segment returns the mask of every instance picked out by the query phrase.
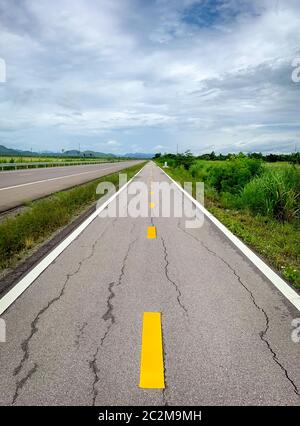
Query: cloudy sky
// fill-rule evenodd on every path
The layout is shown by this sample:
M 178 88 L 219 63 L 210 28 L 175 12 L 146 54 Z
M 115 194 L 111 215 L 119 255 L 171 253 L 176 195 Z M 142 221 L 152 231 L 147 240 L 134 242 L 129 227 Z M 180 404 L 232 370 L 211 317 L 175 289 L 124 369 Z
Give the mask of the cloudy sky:
M 300 147 L 300 84 L 292 81 L 292 61 L 300 55 L 300 0 L 0 0 L 0 58 L 6 61 L 6 83 L 0 83 L 0 144 L 10 147 L 39 151 L 78 148 L 117 153 L 171 151 L 191 149 L 194 153 L 239 151 L 288 152 Z

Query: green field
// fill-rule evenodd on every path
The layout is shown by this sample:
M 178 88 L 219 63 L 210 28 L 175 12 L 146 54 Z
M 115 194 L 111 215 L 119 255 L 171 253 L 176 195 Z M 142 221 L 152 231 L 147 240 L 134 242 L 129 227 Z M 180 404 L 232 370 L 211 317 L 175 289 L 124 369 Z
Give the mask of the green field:
M 180 182 L 197 182 L 201 181 L 205 183 L 205 204 L 208 209 L 235 234 L 242 239 L 277 269 L 284 278 L 300 289 L 300 167 L 286 162 L 268 163 L 243 156 L 238 156 L 222 161 L 199 160 L 189 155 L 179 155 L 178 158 L 163 156 L 156 160 L 161 166 L 166 160 L 170 168 L 165 170 L 176 180 Z
M 42 162 L 78 162 L 76 161 L 85 162 L 95 162 L 95 161 L 99 162 L 103 161 L 104 162 L 111 160 L 113 158 L 104 157 L 106 158 L 82 157 L 50 157 L 40 156 L 42 157 L 35 156 L 29 157 L 31 156 L 18 157 L 20 156 L 0 156 L 0 163 L 19 163 Z
M 107 157 L 63 157 L 27 156 L 0 156 L 0 171 L 14 170 L 28 168 L 36 168 L 53 167 L 73 165 L 98 164 L 100 163 L 115 162 L 126 160 L 114 157 L 111 158 Z

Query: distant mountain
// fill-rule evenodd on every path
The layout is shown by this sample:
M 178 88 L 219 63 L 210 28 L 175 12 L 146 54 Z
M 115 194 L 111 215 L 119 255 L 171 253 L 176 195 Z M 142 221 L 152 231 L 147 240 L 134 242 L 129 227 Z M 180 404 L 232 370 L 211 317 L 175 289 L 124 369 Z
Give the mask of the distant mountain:
M 31 151 L 25 151 L 13 149 L 8 148 L 4 147 L 6 146 L 0 145 L 0 156 L 1 154 L 4 155 L 30 155 L 32 154 Z
M 146 153 L 128 153 L 122 156 L 125 156 L 123 157 L 134 158 L 142 158 L 140 159 L 153 158 L 154 156 L 154 154 Z
M 83 154 L 86 157 L 98 157 L 105 158 L 107 157 L 112 158 L 117 156 L 111 153 L 107 153 L 91 151 L 87 150 L 89 151 L 84 151 Z
M 7 148 L 0 144 L 0 155 L 23 156 L 38 156 L 42 155 L 49 156 L 63 156 L 78 157 L 105 158 L 109 158 L 116 157 L 114 154 L 108 153 L 89 151 L 80 152 L 79 150 L 68 150 L 62 153 L 53 152 L 48 150 L 40 153 L 15 149 Z
M 143 159 L 152 158 L 155 154 L 145 153 L 128 153 L 124 155 L 116 155 L 111 153 L 107 153 L 99 152 L 88 150 L 84 151 L 74 150 L 68 150 L 62 153 L 57 153 L 49 151 L 45 151 L 41 153 L 34 152 L 8 148 L 0 144 L 0 155 L 23 156 L 38 156 L 42 155 L 59 157 L 57 156 L 76 157 L 101 158 L 115 158 L 119 157 Z

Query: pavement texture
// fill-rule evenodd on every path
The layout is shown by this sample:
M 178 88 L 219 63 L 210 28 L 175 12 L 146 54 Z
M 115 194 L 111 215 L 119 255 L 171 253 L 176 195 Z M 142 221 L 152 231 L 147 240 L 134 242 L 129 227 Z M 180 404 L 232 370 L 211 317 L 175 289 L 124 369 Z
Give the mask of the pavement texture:
M 115 163 L 107 163 L 92 165 L 69 166 L 29 169 L 25 170 L 7 171 L 0 172 L 0 213 L 21 205 L 28 201 L 43 197 L 55 192 L 63 190 L 74 186 L 79 185 L 98 178 L 134 165 L 142 162 L 138 160 L 131 160 Z
M 300 314 L 275 288 L 226 238 L 212 223 L 205 219 L 202 228 L 190 229 L 185 228 L 185 218 L 144 217 L 145 218 L 96 218 L 86 229 L 44 272 L 2 316 L 7 325 L 7 343 L 0 343 L 0 405 L 248 405 L 299 405 L 300 373 L 299 363 L 300 345 L 291 340 L 291 321 Z M 139 389 L 142 318 L 145 311 L 161 312 L 162 318 L 165 383 L 165 390 Z M 162 171 L 152 163 L 148 163 L 135 180 L 149 185 L 151 181 L 169 181 Z M 147 239 L 147 227 L 152 224 L 157 228 L 157 239 Z

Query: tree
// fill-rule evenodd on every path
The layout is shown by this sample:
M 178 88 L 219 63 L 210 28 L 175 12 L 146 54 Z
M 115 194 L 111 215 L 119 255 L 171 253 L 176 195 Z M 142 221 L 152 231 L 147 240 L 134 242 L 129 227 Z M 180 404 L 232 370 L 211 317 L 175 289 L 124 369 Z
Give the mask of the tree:
M 216 159 L 216 155 L 214 151 L 212 151 L 209 155 L 209 159 L 211 160 L 215 160 Z

